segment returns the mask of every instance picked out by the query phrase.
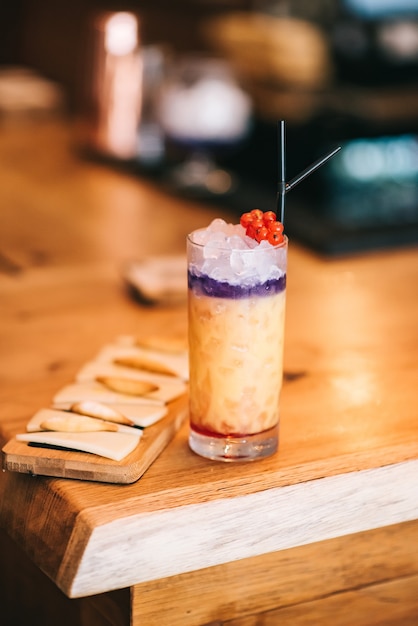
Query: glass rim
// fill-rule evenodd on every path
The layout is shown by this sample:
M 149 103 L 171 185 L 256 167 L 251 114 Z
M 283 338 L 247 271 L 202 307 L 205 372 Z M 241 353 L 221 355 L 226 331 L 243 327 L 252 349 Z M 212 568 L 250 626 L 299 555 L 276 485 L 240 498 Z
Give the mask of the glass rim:
M 261 250 L 259 246 L 252 248 L 243 249 L 239 248 L 231 248 L 220 245 L 216 245 L 216 249 L 220 250 L 224 250 L 230 252 L 236 251 L 245 254 L 253 253 L 260 252 L 258 253 L 269 252 L 287 248 L 288 244 L 288 237 L 284 233 L 283 237 L 284 237 L 283 241 L 278 244 L 274 246 L 270 244 L 270 247 L 262 247 Z M 193 233 L 205 230 L 205 226 L 192 232 L 187 235 L 187 242 L 199 249 L 203 249 L 206 244 L 204 244 L 193 241 L 192 237 Z

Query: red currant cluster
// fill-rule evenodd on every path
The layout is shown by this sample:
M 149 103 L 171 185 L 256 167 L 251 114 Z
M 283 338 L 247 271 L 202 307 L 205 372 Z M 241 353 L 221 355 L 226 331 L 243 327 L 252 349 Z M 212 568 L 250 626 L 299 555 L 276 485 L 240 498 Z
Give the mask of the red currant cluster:
M 253 209 L 252 211 L 242 214 L 240 219 L 240 223 L 246 230 L 246 235 L 254 239 L 259 242 L 266 240 L 273 245 L 278 245 L 284 240 L 283 229 L 283 224 L 276 219 L 276 214 L 272 211 L 263 212 L 259 209 Z

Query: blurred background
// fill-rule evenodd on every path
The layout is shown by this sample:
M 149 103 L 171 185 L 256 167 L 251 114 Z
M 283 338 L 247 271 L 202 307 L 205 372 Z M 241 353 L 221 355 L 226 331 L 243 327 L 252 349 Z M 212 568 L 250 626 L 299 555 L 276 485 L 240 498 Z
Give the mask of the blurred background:
M 175 0 L 143 0 L 135 2 L 80 0 L 64 3 L 48 0 L 14 0 L 0 5 L 0 125 L 54 115 L 67 117 L 74 126 L 74 143 L 82 158 L 100 159 L 110 167 L 125 167 L 134 175 L 148 177 L 171 193 L 234 209 L 238 214 L 256 207 L 275 210 L 278 173 L 277 122 L 286 119 L 287 175 L 290 179 L 337 144 L 343 147 L 338 156 L 289 194 L 286 223 L 288 234 L 321 253 L 330 255 L 395 245 L 409 245 L 418 243 L 418 0 Z

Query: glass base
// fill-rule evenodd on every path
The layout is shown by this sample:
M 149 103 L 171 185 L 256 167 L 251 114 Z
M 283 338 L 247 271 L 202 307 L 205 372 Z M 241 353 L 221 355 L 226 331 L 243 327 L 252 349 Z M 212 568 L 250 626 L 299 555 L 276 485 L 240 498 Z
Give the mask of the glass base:
M 244 462 L 253 461 L 270 456 L 276 452 L 278 448 L 278 439 L 279 429 L 278 425 L 268 430 L 257 434 L 240 437 L 229 436 L 221 437 L 210 436 L 201 434 L 191 429 L 189 437 L 189 446 L 196 454 L 212 460 L 217 460 L 227 462 Z

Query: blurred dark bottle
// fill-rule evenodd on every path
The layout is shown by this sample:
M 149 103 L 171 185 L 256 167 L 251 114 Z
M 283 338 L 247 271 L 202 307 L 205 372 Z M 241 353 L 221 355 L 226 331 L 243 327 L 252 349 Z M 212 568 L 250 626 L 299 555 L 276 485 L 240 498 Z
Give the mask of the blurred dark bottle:
M 89 24 L 85 60 L 82 70 L 82 100 L 79 113 L 78 136 L 83 148 L 91 152 L 122 161 L 134 161 L 147 166 L 157 165 L 162 159 L 164 151 L 163 134 L 159 126 L 156 114 L 156 105 L 164 70 L 164 51 L 158 46 L 145 46 L 141 40 L 141 24 L 139 16 L 131 12 L 107 12 L 96 15 Z

